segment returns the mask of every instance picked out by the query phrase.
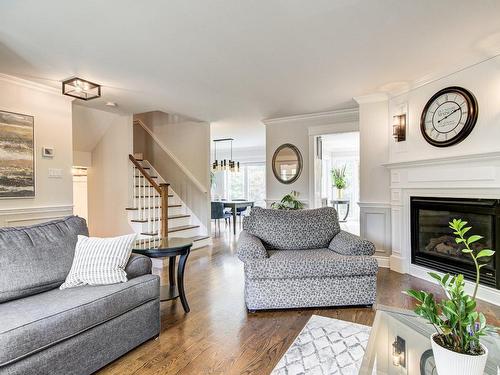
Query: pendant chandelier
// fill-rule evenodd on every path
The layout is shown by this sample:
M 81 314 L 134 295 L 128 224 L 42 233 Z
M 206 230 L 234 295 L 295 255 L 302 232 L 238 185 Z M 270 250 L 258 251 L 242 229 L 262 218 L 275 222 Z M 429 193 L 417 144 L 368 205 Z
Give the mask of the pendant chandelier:
M 212 165 L 212 171 L 215 172 L 222 171 L 239 172 L 240 167 L 240 163 L 233 160 L 232 147 L 233 138 L 225 138 L 223 139 L 217 139 L 213 140 L 214 144 L 214 161 Z M 225 159 L 217 160 L 217 143 L 221 142 L 230 142 L 230 159 Z

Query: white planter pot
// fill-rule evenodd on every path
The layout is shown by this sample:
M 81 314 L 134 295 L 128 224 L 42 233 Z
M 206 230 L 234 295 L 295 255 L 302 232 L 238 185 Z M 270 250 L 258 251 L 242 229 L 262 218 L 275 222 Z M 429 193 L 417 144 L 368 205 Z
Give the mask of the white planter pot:
M 485 353 L 481 355 L 468 355 L 459 353 L 446 349 L 435 342 L 433 338 L 438 333 L 434 333 L 430 338 L 432 348 L 436 367 L 438 375 L 483 375 L 488 355 L 488 351 L 486 347 L 481 344 L 482 348 L 484 349 Z

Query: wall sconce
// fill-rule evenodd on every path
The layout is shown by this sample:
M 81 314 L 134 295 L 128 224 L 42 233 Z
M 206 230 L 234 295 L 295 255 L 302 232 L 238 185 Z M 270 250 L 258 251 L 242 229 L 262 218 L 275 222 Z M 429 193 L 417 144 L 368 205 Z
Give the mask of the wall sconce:
M 405 368 L 406 367 L 405 346 L 405 340 L 398 336 L 397 336 L 393 344 L 392 345 L 393 349 L 392 351 L 393 361 L 393 365 L 397 367 L 400 366 Z
M 406 141 L 406 114 L 400 114 L 402 115 L 397 115 L 393 116 L 393 136 L 396 142 Z
M 62 94 L 83 100 L 90 100 L 101 96 L 101 85 L 79 78 L 75 77 L 67 80 L 62 83 Z

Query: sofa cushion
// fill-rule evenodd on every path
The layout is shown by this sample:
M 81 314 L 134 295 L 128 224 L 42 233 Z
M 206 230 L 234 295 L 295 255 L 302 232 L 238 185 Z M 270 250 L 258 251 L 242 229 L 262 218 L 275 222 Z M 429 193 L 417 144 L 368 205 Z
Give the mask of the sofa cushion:
M 245 268 L 246 276 L 251 279 L 274 279 L 322 277 L 342 277 L 364 275 L 373 275 L 377 273 L 378 269 L 378 265 L 375 258 L 368 256 L 348 256 L 339 254 L 329 249 L 321 248 L 323 249 L 295 250 L 268 250 L 269 258 L 265 259 L 257 259 L 251 262 L 245 263 Z
M 87 285 L 105 285 L 128 281 L 125 269 L 131 254 L 133 244 L 136 238 L 136 233 L 132 234 L 109 238 L 102 238 L 82 236 L 78 236 L 73 263 L 64 283 L 59 288 L 63 289 Z
M 71 267 L 78 235 L 89 235 L 85 220 L 76 216 L 72 216 L 67 218 L 27 227 L 7 228 L 0 228 L 0 302 L 6 301 L 31 295 L 55 288 L 63 283 Z
M 16 361 L 53 345 L 121 315 L 147 302 L 159 297 L 159 277 L 155 275 L 144 275 L 124 283 L 101 286 L 86 286 L 62 290 L 56 289 L 28 297 L 7 302 L 0 304 L 0 315 L 2 322 L 0 329 L 0 367 Z
M 252 209 L 251 214 L 244 219 L 244 229 L 250 233 L 261 239 L 267 249 L 305 249 L 326 248 L 334 236 L 340 232 L 340 228 L 336 210 L 332 207 L 327 207 L 315 209 L 295 210 L 296 211 L 286 210 L 265 209 L 257 207 Z

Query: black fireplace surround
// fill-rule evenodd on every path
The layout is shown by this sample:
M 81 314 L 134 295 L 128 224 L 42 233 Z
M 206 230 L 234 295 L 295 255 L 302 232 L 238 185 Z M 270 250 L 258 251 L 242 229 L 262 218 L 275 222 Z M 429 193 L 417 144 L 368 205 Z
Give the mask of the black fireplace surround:
M 474 250 L 480 250 L 484 248 L 489 248 L 496 251 L 495 255 L 489 258 L 482 258 L 488 264 L 481 268 L 481 284 L 495 288 L 500 290 L 500 272 L 497 268 L 500 263 L 500 200 L 496 199 L 431 198 L 426 197 L 411 197 L 411 235 L 412 263 L 439 271 L 452 274 L 463 273 L 466 279 L 474 281 L 476 274 L 474 264 L 469 255 L 461 252 L 463 245 L 456 244 L 454 235 L 448 224 L 454 218 L 467 221 L 472 228 L 466 237 L 472 234 L 479 234 L 485 238 L 471 245 Z

